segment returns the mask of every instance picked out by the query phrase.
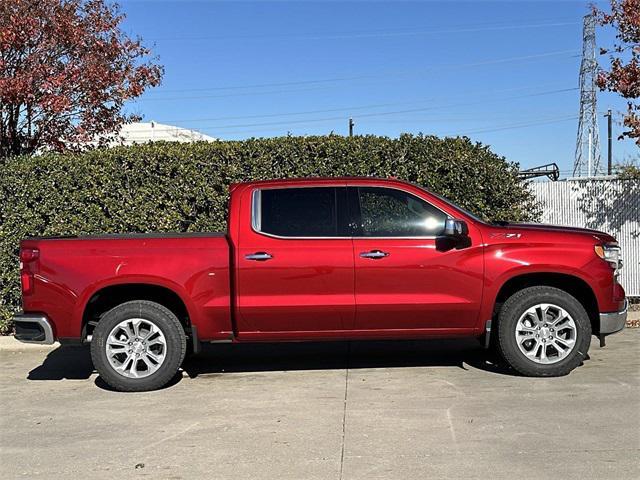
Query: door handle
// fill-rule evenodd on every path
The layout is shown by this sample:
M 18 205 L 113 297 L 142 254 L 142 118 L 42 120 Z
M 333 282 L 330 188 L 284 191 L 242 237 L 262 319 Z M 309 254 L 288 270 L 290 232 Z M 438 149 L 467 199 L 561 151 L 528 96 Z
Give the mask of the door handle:
M 270 254 L 265 252 L 256 252 L 256 253 L 245 255 L 246 260 L 261 261 L 266 261 L 271 259 L 274 257 Z
M 390 253 L 379 250 L 372 250 L 372 251 L 360 253 L 360 257 L 372 259 L 380 259 L 389 256 L 389 254 Z

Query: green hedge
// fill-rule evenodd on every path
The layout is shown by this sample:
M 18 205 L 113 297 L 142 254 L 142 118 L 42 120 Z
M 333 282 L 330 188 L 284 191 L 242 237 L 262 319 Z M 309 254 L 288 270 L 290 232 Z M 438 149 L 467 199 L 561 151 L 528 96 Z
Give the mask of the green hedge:
M 169 231 L 209 231 L 224 230 L 229 183 L 257 179 L 315 176 L 357 175 L 394 176 L 424 185 L 489 219 L 523 220 L 536 218 L 537 212 L 532 197 L 517 177 L 517 165 L 491 152 L 487 147 L 464 138 L 441 139 L 429 136 L 404 135 L 396 139 L 372 136 L 288 137 L 186 144 L 159 143 L 90 151 L 82 154 L 54 155 L 0 159 L 0 333 L 10 331 L 10 315 L 20 308 L 20 295 L 17 252 L 20 239 L 27 236 L 47 235 Z

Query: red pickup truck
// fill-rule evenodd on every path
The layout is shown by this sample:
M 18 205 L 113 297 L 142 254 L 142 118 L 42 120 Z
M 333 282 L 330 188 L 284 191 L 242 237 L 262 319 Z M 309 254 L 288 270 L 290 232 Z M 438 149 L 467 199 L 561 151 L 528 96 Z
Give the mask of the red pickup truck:
M 521 224 L 488 224 L 454 204 L 418 186 L 399 181 L 368 178 L 325 178 L 241 183 L 230 186 L 228 233 L 176 234 L 42 238 L 24 239 L 20 249 L 23 313 L 15 317 L 16 338 L 27 343 L 90 342 L 93 362 L 101 377 L 116 390 L 139 391 L 160 388 L 176 374 L 188 349 L 198 352 L 201 342 L 237 342 L 474 337 L 497 348 L 506 362 L 521 375 L 554 376 L 567 374 L 587 356 L 592 334 L 601 338 L 625 327 L 627 303 L 624 291 L 617 279 L 622 264 L 618 245 L 610 235 L 592 230 Z

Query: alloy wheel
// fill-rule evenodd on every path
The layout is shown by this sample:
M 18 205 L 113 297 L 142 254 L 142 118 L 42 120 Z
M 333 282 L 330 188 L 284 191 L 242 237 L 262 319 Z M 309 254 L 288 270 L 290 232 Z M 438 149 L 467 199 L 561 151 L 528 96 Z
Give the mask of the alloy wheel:
M 164 335 L 160 329 L 151 321 L 139 318 L 131 318 L 118 323 L 109 333 L 105 346 L 106 353 L 109 364 L 118 374 L 130 378 L 141 378 L 149 376 L 158 370 L 165 360 L 167 349 L 167 343 Z
M 539 364 L 550 364 L 558 362 L 565 358 L 573 349 L 576 343 L 577 329 L 575 321 L 567 311 L 558 305 L 546 303 L 541 303 L 527 309 L 520 317 L 516 325 L 515 334 L 516 342 L 520 351 L 530 360 Z

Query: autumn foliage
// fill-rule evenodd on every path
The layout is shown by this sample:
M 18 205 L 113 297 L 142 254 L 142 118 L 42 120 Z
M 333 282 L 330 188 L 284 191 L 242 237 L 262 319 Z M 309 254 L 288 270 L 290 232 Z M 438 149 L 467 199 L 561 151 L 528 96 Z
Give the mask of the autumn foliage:
M 140 96 L 148 87 L 159 85 L 163 70 L 139 40 L 127 37 L 119 28 L 124 18 L 116 5 L 106 4 L 104 0 L 0 0 L 0 157 L 31 153 L 43 150 L 66 150 L 85 142 L 96 139 L 98 135 L 115 131 L 123 122 L 133 119 L 122 112 L 125 101 Z
M 623 98 L 628 99 L 628 109 L 623 119 L 623 123 L 626 128 L 621 137 L 633 138 L 640 147 L 640 104 L 636 100 L 640 98 L 640 0 L 611 0 L 611 11 L 607 13 L 594 8 L 595 13 L 601 25 L 613 27 L 616 31 L 616 43 L 610 48 L 601 48 L 600 54 L 608 56 L 609 67 L 600 71 L 597 80 L 597 84 L 601 89 L 619 93 Z

